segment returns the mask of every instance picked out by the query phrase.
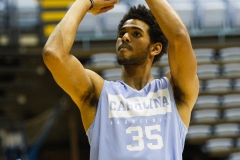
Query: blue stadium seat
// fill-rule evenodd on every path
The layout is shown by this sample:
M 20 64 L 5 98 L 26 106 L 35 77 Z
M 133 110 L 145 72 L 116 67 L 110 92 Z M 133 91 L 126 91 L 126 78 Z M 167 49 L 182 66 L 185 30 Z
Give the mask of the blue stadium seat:
M 222 68 L 222 76 L 226 78 L 238 78 L 240 74 L 240 63 L 226 63 L 228 64 L 224 64 Z
M 215 139 L 210 139 L 206 141 L 206 143 L 203 148 L 205 152 L 210 153 L 218 153 L 227 151 L 231 151 L 234 147 L 234 140 L 231 138 L 213 138 Z
M 221 98 L 217 95 L 199 95 L 194 107 L 194 108 L 198 109 L 207 108 L 218 108 L 221 104 L 219 99 Z
M 221 67 L 217 64 L 201 64 L 203 65 L 199 65 L 198 68 L 197 74 L 198 74 L 199 79 L 206 79 L 213 78 L 217 78 L 221 76 Z
M 230 108 L 225 110 L 224 109 L 223 116 L 224 120 L 230 122 L 235 121 L 239 121 L 240 119 L 240 108 Z
M 151 72 L 153 76 L 153 77 L 157 79 L 162 77 L 162 73 L 160 68 L 158 67 L 153 67 L 151 68 Z
M 175 10 L 181 18 L 183 22 L 188 29 L 194 29 L 196 24 L 195 21 L 195 5 L 194 1 L 190 0 L 185 0 L 177 1 L 171 0 L 173 1 L 169 1 L 170 4 Z
M 212 80 L 207 80 L 205 83 L 205 90 L 204 88 L 205 93 L 212 93 L 216 94 L 221 93 L 227 93 L 231 91 L 232 91 L 232 80 L 230 79 L 210 79 Z
M 117 58 L 115 53 L 96 53 L 91 56 L 90 57 L 90 62 L 89 60 L 88 66 L 95 67 L 113 67 L 117 65 Z
M 116 81 L 117 80 L 121 80 L 121 75 L 122 71 L 121 68 L 110 68 L 112 69 L 107 69 L 103 70 L 101 74 L 104 79 L 109 80 Z
M 190 125 L 188 131 L 188 133 L 186 139 L 198 139 L 210 137 L 212 134 L 212 126 L 210 125 Z
M 235 93 L 237 94 L 227 94 L 223 95 L 222 100 L 222 106 L 226 108 L 235 107 L 236 107 L 240 108 L 240 92 L 239 94 Z
M 127 0 L 128 1 L 125 0 L 127 5 L 130 7 L 132 6 L 136 6 L 140 4 L 145 5 L 148 9 L 148 6 L 145 0 L 129 0 L 131 1 Z
M 240 160 L 240 152 L 233 152 L 232 154 L 231 152 L 227 159 L 228 160 Z
M 236 79 L 233 81 L 233 90 L 239 92 L 240 92 L 240 78 Z
M 128 9 L 128 8 L 127 4 L 123 3 L 119 3 L 115 5 L 114 9 L 111 10 L 100 15 L 101 16 L 101 20 L 102 30 L 103 34 L 113 36 L 115 38 L 117 35 L 117 28 L 119 23 L 123 16 L 127 13 Z
M 222 63 L 232 63 L 237 62 L 235 63 L 240 63 L 240 47 L 226 47 L 228 48 L 223 48 L 219 50 L 219 54 L 220 60 Z
M 230 20 L 230 24 L 232 28 L 239 28 L 240 26 L 240 1 L 238 0 L 227 0 L 228 4 L 228 8 L 229 6 L 228 10 L 229 12 L 228 17 Z
M 220 124 L 216 124 L 213 128 L 213 132 L 214 136 L 222 137 L 225 136 L 227 137 L 230 136 L 228 137 L 233 136 L 238 136 L 240 134 L 240 130 L 239 126 L 240 128 L 239 124 L 235 123 L 223 123 L 225 124 L 218 123 Z
M 90 13 L 87 13 L 82 20 L 82 21 L 79 26 L 77 32 L 77 37 L 78 35 L 81 36 L 83 39 L 85 34 L 86 36 L 86 38 L 90 36 L 99 36 L 101 33 L 102 35 L 101 30 L 100 20 L 99 16 L 96 16 Z
M 209 64 L 215 61 L 216 61 L 215 56 L 216 58 L 215 53 L 216 52 L 215 49 L 211 48 L 196 48 L 198 49 L 194 49 L 194 51 L 197 61 L 198 64 Z
M 224 0 L 196 0 L 197 2 L 197 10 L 198 16 L 197 14 L 198 22 L 198 27 L 201 29 L 221 29 L 225 27 L 226 25 L 226 18 L 227 8 L 225 3 Z
M 194 110 L 192 113 L 192 122 L 195 123 L 207 124 L 210 123 L 215 123 L 219 120 L 221 119 L 221 113 L 219 109 L 202 109 L 198 110 Z
M 167 66 L 168 64 L 168 54 L 164 54 L 161 58 L 160 61 L 155 62 L 156 65 L 161 66 Z
M 10 7 L 11 11 L 11 16 L 10 14 L 11 22 L 11 27 L 21 31 L 31 31 L 36 29 L 40 24 L 40 6 L 38 1 L 36 0 L 14 0 L 16 1 L 11 1 Z

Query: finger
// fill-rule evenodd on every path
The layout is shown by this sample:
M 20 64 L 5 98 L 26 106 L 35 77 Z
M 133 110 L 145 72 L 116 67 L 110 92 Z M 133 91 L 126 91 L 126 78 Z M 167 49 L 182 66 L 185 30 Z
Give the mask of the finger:
M 113 5 L 119 2 L 121 0 L 109 0 L 105 1 L 106 3 L 105 4 L 109 6 L 112 5 Z
M 108 11 L 114 8 L 114 5 L 106 7 L 104 7 L 100 9 L 99 13 L 107 12 Z

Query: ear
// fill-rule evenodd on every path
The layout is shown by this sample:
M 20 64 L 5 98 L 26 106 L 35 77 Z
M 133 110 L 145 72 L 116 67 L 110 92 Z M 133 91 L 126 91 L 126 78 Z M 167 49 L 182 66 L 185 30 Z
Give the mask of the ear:
M 161 52 L 162 48 L 162 44 L 159 42 L 157 42 L 151 45 L 151 52 L 152 56 L 156 56 L 157 55 Z

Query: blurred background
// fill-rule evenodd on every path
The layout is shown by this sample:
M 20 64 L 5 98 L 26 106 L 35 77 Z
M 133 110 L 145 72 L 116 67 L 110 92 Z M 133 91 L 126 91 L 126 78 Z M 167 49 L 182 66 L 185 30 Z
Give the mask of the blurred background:
M 81 120 L 79 110 L 71 100 L 55 82 L 42 60 L 41 52 L 44 44 L 56 25 L 61 19 L 72 4 L 73 0 L 0 0 L 0 144 L 0 160 L 14 160 L 18 159 L 25 160 L 89 160 L 89 144 Z M 183 156 L 183 160 L 240 160 L 240 37 L 240 0 L 167 0 L 179 14 L 189 31 L 198 63 L 198 75 L 200 79 L 200 90 L 199 97 L 192 113 L 192 118 L 187 137 Z M 117 25 L 130 6 L 140 3 L 146 5 L 144 0 L 123 0 L 112 10 L 97 17 L 87 13 L 79 27 L 71 53 L 77 57 L 86 67 L 95 71 L 106 79 L 111 80 L 119 79 L 120 69 L 116 62 L 115 45 L 117 34 Z M 153 66 L 152 73 L 156 78 L 163 77 L 168 70 L 167 54 Z

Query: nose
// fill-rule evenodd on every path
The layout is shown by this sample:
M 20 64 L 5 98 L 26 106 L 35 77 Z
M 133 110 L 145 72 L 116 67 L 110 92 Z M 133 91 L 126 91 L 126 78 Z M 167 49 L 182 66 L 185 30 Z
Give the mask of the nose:
M 130 40 L 129 35 L 130 34 L 126 33 L 122 36 L 122 42 L 129 42 Z

